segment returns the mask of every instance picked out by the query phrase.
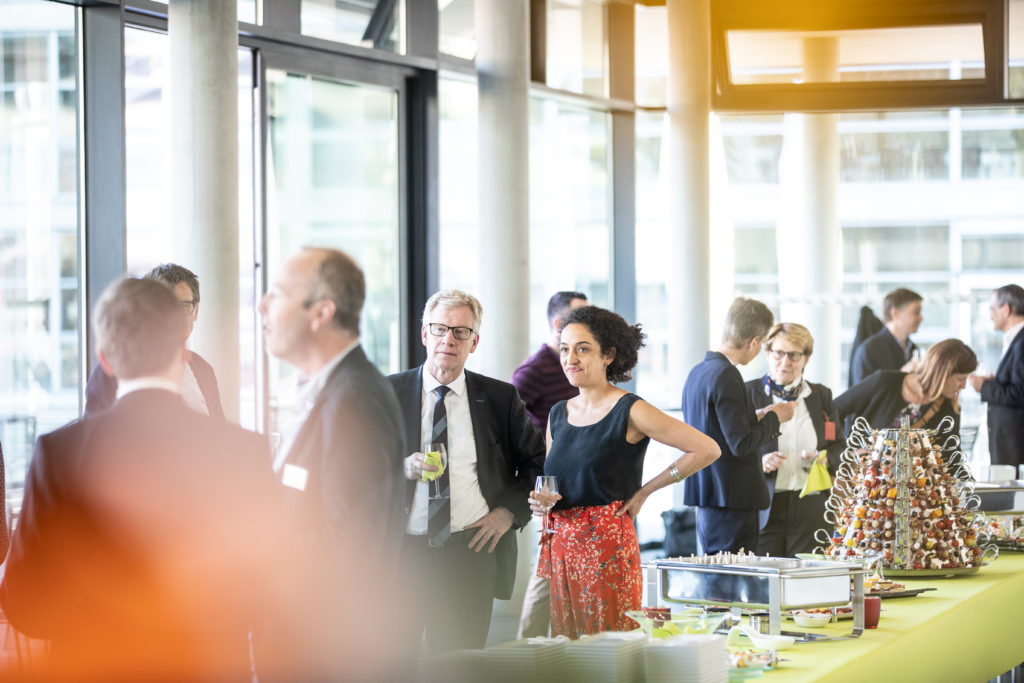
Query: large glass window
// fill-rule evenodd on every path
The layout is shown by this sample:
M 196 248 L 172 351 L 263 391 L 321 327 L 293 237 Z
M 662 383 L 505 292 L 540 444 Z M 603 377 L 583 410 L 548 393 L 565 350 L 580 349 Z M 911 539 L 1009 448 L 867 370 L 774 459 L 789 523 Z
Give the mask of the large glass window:
M 237 0 L 237 13 L 238 21 L 251 24 L 261 24 L 261 20 L 262 6 L 263 2 L 272 0 Z M 153 0 L 163 4 L 167 4 L 167 0 Z
M 607 16 L 604 2 L 593 0 L 547 0 L 547 33 L 547 85 L 555 88 L 577 92 L 598 97 L 606 97 L 608 93 L 607 72 Z
M 325 0 L 301 0 L 301 30 L 304 35 L 355 45 L 383 50 L 401 54 L 405 54 L 405 0 L 355 0 L 347 1 Z
M 0 422 L 0 440 L 4 450 L 8 499 L 18 508 L 35 436 L 59 426 L 78 416 L 80 364 L 80 264 L 77 183 L 77 64 L 75 8 L 42 0 L 0 1 L 0 246 Z
M 585 292 L 593 304 L 607 306 L 611 303 L 612 256 L 611 251 L 609 115 L 605 112 L 567 105 L 552 99 L 533 97 L 530 107 L 530 347 L 538 347 L 549 338 L 546 316 L 546 302 L 555 291 L 570 290 Z M 440 272 L 440 285 L 479 292 L 479 248 L 476 176 L 477 158 L 477 91 L 475 82 L 449 77 L 440 80 Z
M 476 46 L 474 16 L 474 0 L 438 0 L 439 20 L 439 27 L 438 36 L 440 52 L 465 59 L 474 59 L 476 52 Z
M 475 81 L 453 77 L 442 77 L 439 81 L 439 192 L 440 248 L 439 279 L 441 288 L 456 288 L 471 292 L 479 292 L 479 246 L 477 186 L 478 145 L 477 140 L 477 89 Z
M 545 312 L 548 299 L 555 291 L 572 290 L 584 292 L 593 305 L 607 306 L 611 305 L 612 255 L 609 134 L 610 116 L 605 112 L 566 105 L 553 100 L 535 97 L 531 101 L 530 158 L 530 311 Z M 545 314 L 531 315 L 531 340 L 536 348 L 550 337 Z
M 165 33 L 125 27 L 125 105 L 127 189 L 126 200 L 127 224 L 126 240 L 127 270 L 128 274 L 141 275 L 155 266 L 172 260 L 179 231 L 171 224 L 171 139 L 170 104 L 168 100 L 169 72 L 169 39 Z M 255 257 L 253 203 L 254 154 L 254 128 L 252 51 L 244 48 L 238 51 L 239 171 L 239 234 L 240 423 L 252 429 L 257 425 L 256 332 L 254 308 L 257 295 L 254 289 L 254 265 L 259 259 Z M 197 326 L 214 325 L 216 321 L 206 319 L 201 306 Z M 211 293 L 203 288 L 203 272 L 197 272 L 203 298 L 210 299 Z M 195 264 L 181 263 L 186 267 L 197 271 Z
M 274 69 L 267 69 L 268 107 L 266 259 L 268 280 L 272 282 L 281 261 L 305 245 L 331 246 L 345 250 L 359 263 L 367 276 L 367 293 L 361 321 L 361 342 L 369 358 L 385 373 L 401 370 L 399 234 L 399 183 L 398 92 L 390 89 L 332 81 Z M 291 407 L 298 373 L 292 368 L 272 358 L 268 380 L 271 399 L 270 429 L 275 429 L 278 413 Z

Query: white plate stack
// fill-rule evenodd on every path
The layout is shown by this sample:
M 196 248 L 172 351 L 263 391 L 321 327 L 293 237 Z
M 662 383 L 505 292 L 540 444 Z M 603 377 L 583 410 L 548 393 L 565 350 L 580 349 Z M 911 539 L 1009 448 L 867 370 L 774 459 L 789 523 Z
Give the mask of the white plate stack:
M 642 683 L 644 679 L 644 647 L 647 641 L 647 636 L 639 632 L 606 632 L 584 637 L 566 644 L 567 680 L 591 683 Z
M 712 634 L 699 634 L 682 636 L 650 641 L 645 648 L 646 683 L 727 683 L 729 670 L 728 653 L 724 636 Z
M 520 683 L 526 681 L 533 683 L 560 683 L 566 679 L 567 659 L 565 649 L 569 639 L 563 636 L 555 638 L 528 638 L 507 643 L 479 652 L 483 660 L 487 683 Z
M 427 658 L 421 661 L 417 679 L 420 683 L 507 683 L 560 683 L 566 679 L 566 658 L 565 649 L 568 638 L 534 638 L 510 642 L 490 649 L 455 651 Z

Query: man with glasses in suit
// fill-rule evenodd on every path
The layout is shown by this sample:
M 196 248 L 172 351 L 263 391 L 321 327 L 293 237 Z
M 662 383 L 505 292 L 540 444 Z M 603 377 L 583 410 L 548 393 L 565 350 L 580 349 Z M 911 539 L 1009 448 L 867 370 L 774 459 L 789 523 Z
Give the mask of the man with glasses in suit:
M 542 473 L 545 447 L 542 437 L 527 417 L 522 401 L 513 385 L 465 370 L 466 359 L 479 345 L 482 308 L 478 300 L 465 292 L 449 289 L 436 292 L 425 304 L 420 337 L 428 355 L 424 365 L 390 377 L 404 414 L 406 441 L 415 452 L 405 458 L 406 502 L 410 512 L 403 549 L 403 565 L 409 569 L 415 595 L 420 596 L 423 622 L 413 627 L 417 643 L 424 629 L 429 652 L 485 647 L 494 598 L 510 599 L 515 577 L 517 544 L 515 532 L 530 520 L 528 496 L 538 475 Z M 441 442 L 446 446 L 448 463 L 444 471 L 427 462 L 421 444 Z M 437 475 L 442 494 L 431 499 L 424 471 Z

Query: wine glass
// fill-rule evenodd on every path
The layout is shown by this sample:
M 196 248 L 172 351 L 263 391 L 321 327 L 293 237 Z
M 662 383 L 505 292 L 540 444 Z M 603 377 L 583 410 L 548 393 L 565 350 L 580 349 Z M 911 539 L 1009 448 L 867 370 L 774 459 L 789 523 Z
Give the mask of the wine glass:
M 440 483 L 438 479 L 443 473 L 447 467 L 448 461 L 445 444 L 441 443 L 428 443 L 424 445 L 423 450 L 425 457 L 423 463 L 437 467 L 437 471 L 423 471 L 421 475 L 421 481 L 430 483 L 430 498 L 439 498 L 443 497 L 443 493 L 440 489 Z
M 549 514 L 551 509 L 560 497 L 557 496 L 558 490 L 557 478 L 553 476 L 538 476 L 536 479 L 534 498 L 540 506 L 544 508 L 543 527 L 542 534 L 554 533 L 549 528 Z

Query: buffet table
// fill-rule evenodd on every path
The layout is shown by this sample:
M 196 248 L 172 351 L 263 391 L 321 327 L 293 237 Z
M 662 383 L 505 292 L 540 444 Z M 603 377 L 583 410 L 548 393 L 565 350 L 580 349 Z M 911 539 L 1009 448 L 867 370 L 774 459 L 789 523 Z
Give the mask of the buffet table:
M 1024 553 L 1005 553 L 975 574 L 950 578 L 895 578 L 909 589 L 932 587 L 938 588 L 911 598 L 883 599 L 879 629 L 866 631 L 860 638 L 835 642 L 801 643 L 779 653 L 785 660 L 777 671 L 765 673 L 765 683 L 826 680 L 832 683 L 847 681 L 859 683 L 870 678 L 895 681 L 986 681 L 1024 662 L 1024 630 L 1020 620 L 1024 610 Z M 849 621 L 843 621 L 812 631 L 839 634 L 849 632 Z M 790 621 L 784 628 L 793 629 Z

